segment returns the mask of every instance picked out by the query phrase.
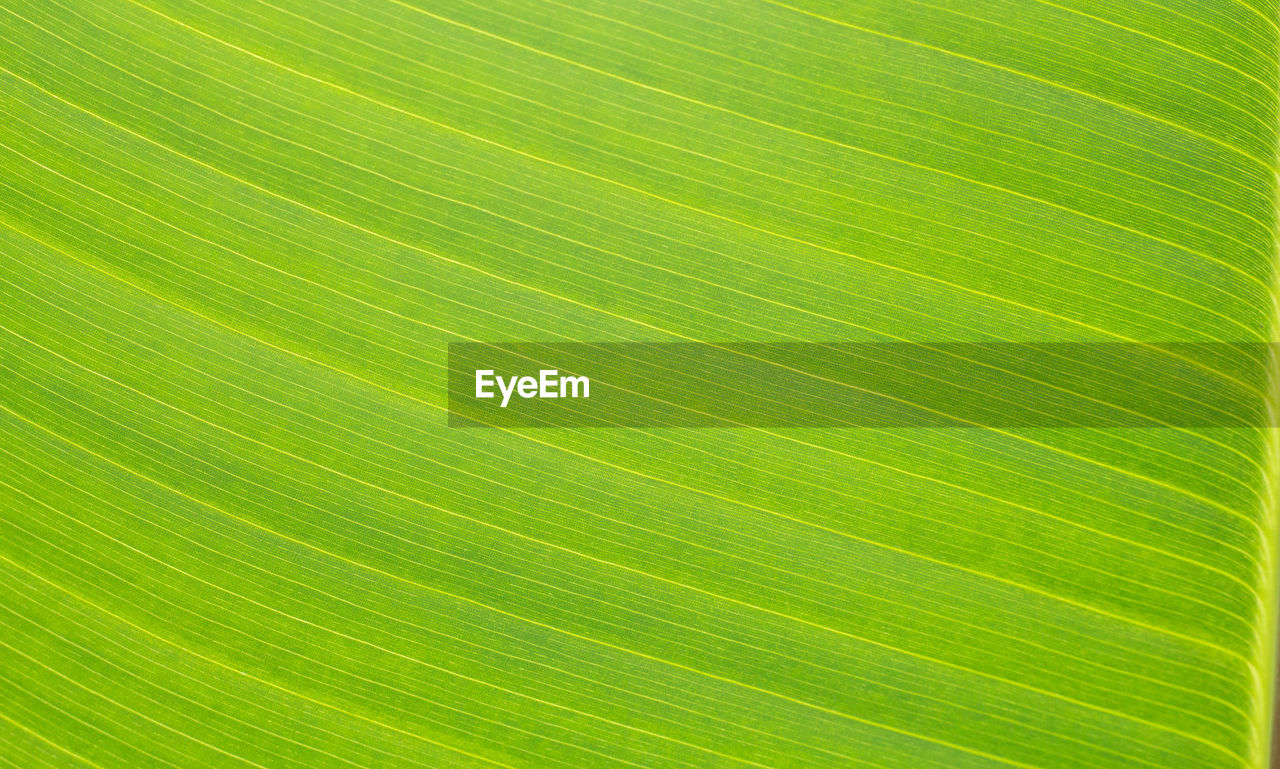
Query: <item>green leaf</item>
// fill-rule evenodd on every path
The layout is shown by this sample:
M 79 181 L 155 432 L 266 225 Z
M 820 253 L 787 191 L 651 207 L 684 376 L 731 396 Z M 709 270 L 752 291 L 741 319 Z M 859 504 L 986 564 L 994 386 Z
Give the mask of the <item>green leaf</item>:
M 0 766 L 19 767 L 305 767 L 715 768 L 1262 767 L 1268 762 L 1276 638 L 1276 430 L 1272 428 L 450 428 L 446 353 L 451 342 L 1102 342 L 1276 342 L 1277 6 L 1268 0 L 15 0 L 0 5 Z M 1269 393 L 1252 390 L 1245 407 L 1270 407 Z

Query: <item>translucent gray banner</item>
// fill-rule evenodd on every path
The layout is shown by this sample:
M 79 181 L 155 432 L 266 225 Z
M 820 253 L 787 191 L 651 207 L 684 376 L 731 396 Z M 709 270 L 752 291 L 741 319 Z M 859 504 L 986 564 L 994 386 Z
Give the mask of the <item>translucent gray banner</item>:
M 1275 379 L 1276 346 L 1268 343 L 831 343 L 675 343 L 456 343 L 449 346 L 449 425 L 457 427 L 946 427 L 1272 427 L 1277 422 L 1270 390 Z

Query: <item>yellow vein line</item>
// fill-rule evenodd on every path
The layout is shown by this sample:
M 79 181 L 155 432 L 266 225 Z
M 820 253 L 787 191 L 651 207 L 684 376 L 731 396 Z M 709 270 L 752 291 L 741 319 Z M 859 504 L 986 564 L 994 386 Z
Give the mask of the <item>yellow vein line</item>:
M 1151 240 L 1222 265 L 1270 291 L 1269 284 L 1235 265 L 1212 256 L 1133 228 L 1019 192 L 950 172 L 911 162 L 757 118 L 648 85 L 553 54 L 431 13 L 395 0 L 390 1 L 445 22 L 622 82 L 787 132 L 922 170 L 936 173 L 1051 207 Z M 297 75 L 350 94 L 359 98 L 506 150 L 614 184 L 621 183 L 571 168 L 466 132 L 454 127 L 379 101 L 362 93 L 302 72 L 224 40 L 134 0 L 126 1 L 210 40 Z M 828 247 L 771 231 L 637 189 L 636 191 L 694 211 L 795 242 L 850 257 L 944 284 L 1002 302 L 1018 303 L 901 268 L 892 267 Z M 1055 315 L 1044 310 L 1034 311 Z
M 1129 279 L 1117 277 L 1106 272 L 1098 270 L 1044 253 L 992 237 L 986 234 L 958 227 L 952 224 L 931 219 L 866 201 L 846 195 L 818 188 L 805 184 L 792 181 L 766 172 L 760 171 L 699 153 L 655 139 L 646 139 L 679 151 L 693 154 L 724 165 L 785 182 L 796 184 L 803 188 L 826 193 L 830 192 L 838 197 L 864 205 L 889 211 L 894 213 L 963 232 L 1021 250 L 1025 250 L 1037 256 L 1063 263 L 1075 269 L 1080 269 L 1098 274 L 1136 287 L 1145 291 L 1151 291 L 1174 301 L 1182 302 L 1221 318 L 1251 333 L 1256 333 L 1239 320 L 1235 315 L 1229 314 L 1203 306 L 1189 300 L 1185 297 L 1174 295 L 1151 286 L 1135 282 Z M 508 217 L 478 206 L 449 198 L 423 189 L 373 170 L 332 155 L 292 139 L 278 135 L 219 112 L 179 94 L 175 93 L 164 87 L 141 78 L 135 73 L 130 73 L 114 64 L 90 52 L 85 52 L 101 61 L 143 82 L 158 88 L 178 98 L 201 107 L 225 119 L 250 129 L 255 132 L 303 149 L 339 163 L 384 179 L 395 184 L 435 198 L 447 200 L 456 204 L 463 205 L 535 230 L 553 237 L 569 240 L 579 245 L 597 250 L 602 250 L 595 246 L 575 241 L 557 233 L 551 232 L 529 225 L 522 221 Z M 633 262 L 674 274 L 728 291 L 797 311 L 809 315 L 835 322 L 851 325 L 846 321 L 835 318 L 801 307 L 794 306 L 765 297 L 758 296 L 727 286 L 693 276 L 684 274 L 652 263 L 639 260 L 620 254 L 615 254 L 608 252 L 617 257 Z M 325 120 L 318 121 L 342 131 L 364 139 L 370 140 L 425 161 L 448 168 L 453 171 L 470 174 L 474 174 L 474 171 L 463 171 L 447 164 L 441 163 L 438 159 L 425 157 L 418 154 L 409 152 L 376 138 L 349 129 Z M 908 243 L 912 246 L 933 249 L 957 258 L 970 259 L 971 257 L 958 253 L 944 250 L 910 241 L 875 230 L 851 225 L 844 221 L 825 216 L 813 214 L 824 220 L 851 227 L 894 240 Z M 551 200 L 542 196 L 517 187 L 476 174 L 478 176 L 486 181 L 518 192 L 523 195 L 530 195 L 545 200 Z M 764 264 L 760 264 L 737 258 L 730 254 L 722 254 L 718 252 L 712 252 L 732 260 L 745 263 L 752 267 L 772 272 L 779 271 Z M 607 218 L 606 221 L 643 232 L 658 237 L 669 238 L 669 236 L 661 233 L 654 233 L 626 222 L 619 222 Z M 217 81 L 237 91 L 248 93 L 274 106 L 275 103 L 265 99 L 260 94 L 246 90 L 232 83 L 221 81 Z M 370 201 L 401 213 L 418 218 L 424 218 L 420 215 L 411 214 L 392 207 L 381 201 Z M 176 61 L 162 54 L 156 54 L 157 56 L 188 70 L 193 69 L 182 62 Z M 546 106 L 515 94 L 508 94 L 502 91 L 498 91 L 513 98 L 522 99 L 541 106 Z M 83 52 L 85 50 L 50 31 L 50 34 Z M 736 190 L 721 186 L 712 184 L 713 188 L 727 191 L 736 194 L 742 194 Z M 1233 240 L 1247 247 L 1247 245 L 1232 236 L 1226 235 L 1215 230 L 1208 230 Z M 561 201 L 551 201 L 558 205 L 562 205 L 580 211 L 585 210 Z M 1137 310 L 1142 316 L 1155 318 L 1157 316 L 1142 310 Z M 690 177 L 671 171 L 666 171 L 682 178 L 697 181 Z M 600 125 L 611 130 L 617 130 L 605 124 L 589 120 L 587 122 Z M 296 114 L 302 114 L 285 105 L 280 108 Z M 1209 287 L 1217 291 L 1224 292 L 1221 287 L 1210 284 Z M 1109 249 L 1102 250 L 1122 256 L 1128 256 Z M 352 192 L 355 196 L 365 200 L 370 199 L 362 195 Z M 640 161 L 640 165 L 650 168 L 656 168 L 653 166 Z M 1078 295 L 1082 292 L 1071 289 L 1063 289 Z M 278 166 L 273 160 L 262 160 L 266 163 Z M 801 279 L 806 283 L 817 283 L 811 279 Z M 600 216 L 597 212 L 590 211 L 586 212 L 593 216 Z M 1148 262 L 1140 262 L 1145 266 L 1156 266 Z M 104 29 L 105 32 L 117 37 L 116 33 Z M 103 29 L 91 21 L 85 20 L 99 29 Z M 328 183 L 317 180 L 317 183 L 335 186 Z M 627 136 L 637 136 L 628 132 L 622 131 Z M 601 150 L 609 154 L 619 156 L 607 150 Z M 548 106 L 547 109 L 564 112 Z M 674 241 L 686 245 L 683 241 L 676 240 Z M 345 34 L 334 30 L 334 34 Z M 260 114 L 260 110 L 249 108 Z M 604 280 L 598 276 L 592 276 L 596 279 Z M 434 224 L 445 226 L 428 219 Z M 1019 224 L 1030 224 L 1025 222 L 1015 222 Z M 631 286 L 627 286 L 633 290 L 639 290 Z M 730 319 L 736 322 L 743 322 L 736 319 Z M 310 116 L 306 116 L 310 119 L 317 119 Z M 312 178 L 304 174 L 300 174 L 305 177 Z M 504 248 L 502 244 L 494 244 Z M 290 90 L 279 85 L 284 90 Z M 645 115 L 649 113 L 637 113 Z M 36 130 L 41 130 L 37 126 Z M 392 52 L 387 52 L 396 55 Z
M 778 7 L 843 27 L 950 56 L 1031 80 L 1096 101 L 1173 128 L 1213 143 L 1247 158 L 1268 171 L 1272 170 L 1271 166 L 1256 156 L 1225 141 L 1178 123 L 1118 102 L 1041 77 L 989 61 L 918 41 L 865 27 L 824 15 L 787 5 L 777 0 L 760 0 Z
M 518 768 L 446 743 L 440 742 L 423 736 L 338 707 L 290 689 L 191 650 L 128 620 L 29 569 L 0 553 L 1 560 L 90 607 L 112 618 L 183 652 L 199 658 L 216 666 L 312 704 L 320 706 L 432 745 L 493 765 L 513 769 Z
M 1163 38 L 1135 28 L 1074 8 L 1058 4 L 1049 0 L 1034 0 L 1034 2 L 1085 18 L 1162 43 L 1178 50 L 1233 71 L 1262 86 L 1274 97 L 1280 97 L 1273 83 L 1268 83 L 1231 64 L 1179 44 L 1169 39 Z
M 450 635 L 430 626 L 424 625 L 389 614 L 352 601 L 281 573 L 266 569 L 258 562 L 237 557 L 231 552 L 212 547 L 173 530 L 156 525 L 166 534 L 170 534 L 214 555 L 229 559 L 244 566 L 264 574 L 272 584 L 283 581 L 357 609 L 365 611 L 397 624 L 406 626 L 475 648 L 484 658 L 471 657 L 469 661 L 510 674 L 510 669 L 499 668 L 483 660 L 496 655 L 544 669 L 595 685 L 656 703 L 664 708 L 679 710 L 694 716 L 705 718 L 768 737 L 791 743 L 848 760 L 856 760 L 849 756 L 814 745 L 738 723 L 630 689 L 612 684 L 600 677 L 594 677 L 571 671 L 534 659 L 513 654 L 500 648 L 486 646 L 459 636 Z M 184 517 L 185 521 L 233 543 L 233 547 L 256 551 L 265 562 L 272 559 L 285 562 L 291 567 L 297 567 L 297 563 L 288 561 L 279 553 L 254 544 L 250 540 L 237 539 L 197 520 Z M 64 478 L 0 448 L 7 455 L 26 466 L 99 502 L 110 506 L 130 517 L 141 520 L 139 514 L 74 486 Z M 61 516 L 92 530 L 104 537 L 118 541 L 81 520 L 58 510 L 47 503 L 37 499 L 15 488 L 20 493 Z M 450 617 L 461 623 L 521 643 L 518 637 L 456 617 Z M 300 601 L 294 594 L 286 594 L 290 598 L 296 600 L 311 608 L 337 618 L 352 621 L 352 615 L 339 614 L 305 601 Z M 161 512 L 157 505 L 104 480 L 102 484 L 111 489 L 122 493 Z M 407 608 L 414 614 L 420 614 L 424 608 L 420 603 L 401 600 L 384 593 L 384 597 Z M 613 669 L 599 663 L 566 654 L 572 661 L 607 672 Z M 585 694 L 580 687 L 571 688 L 549 683 L 539 678 L 533 678 L 541 683 L 577 696 Z M 651 714 L 657 719 L 677 724 L 688 723 L 658 714 Z M 616 707 L 619 702 L 603 700 L 593 695 L 585 695 L 610 707 Z M 396 639 L 410 643 L 422 643 L 415 639 L 392 633 Z M 262 583 L 254 582 L 257 587 L 265 589 L 278 595 L 285 595 L 278 590 L 273 590 Z M 302 567 L 308 572 L 323 576 L 323 572 L 311 567 Z M 212 584 L 218 589 L 238 597 L 243 597 L 220 586 Z M 32 447 L 40 454 L 46 457 L 52 457 L 46 450 Z M 375 627 L 356 620 L 356 624 L 366 627 Z M 1225 722 L 1212 722 L 1219 726 L 1228 727 Z M 170 568 L 174 568 L 162 560 L 158 562 Z M 124 543 L 119 543 L 130 549 L 138 549 Z M 150 560 L 159 560 L 144 553 Z M 1224 705 L 1232 706 L 1229 702 L 1222 701 Z M 149 591 L 144 591 L 151 595 L 157 595 Z M 60 460 L 69 465 L 66 459 Z M 1246 715 L 1243 711 L 1239 711 L 1242 716 Z M 374 628 L 381 630 L 385 632 L 385 628 Z M 148 537 L 153 542 L 158 540 Z
M 163 729 L 223 755 L 262 769 L 269 769 L 257 762 L 212 744 L 154 718 L 136 709 L 123 704 L 102 693 L 95 690 L 1 640 L 0 646 L 32 662 L 61 679 L 86 692 Z M 107 719 L 118 724 L 128 731 L 138 735 L 138 730 L 121 724 L 113 719 Z M 178 768 L 179 765 L 167 760 L 159 758 L 162 762 Z M 148 753 L 137 746 L 133 746 L 141 752 Z M 5 482 L 0 481 L 0 485 L 9 486 Z M 152 741 L 159 743 L 153 736 Z M 100 716 L 106 718 L 101 712 Z
M 185 493 L 160 481 L 100 454 L 25 417 L 0 403 L 0 409 L 22 421 L 88 454 L 192 502 L 298 546 L 384 577 L 485 609 L 500 615 L 583 641 L 749 690 L 811 709 L 938 745 L 1024 769 L 1041 769 L 1035 766 L 862 718 L 724 676 L 700 670 L 689 666 L 528 618 L 478 600 L 455 594 L 331 552 L 303 540 L 297 539 L 236 515 Z M 13 563 L 1 554 L 0 559 Z
M 0 718 L 17 728 L 62 753 L 67 755 L 80 762 L 99 769 L 103 769 L 101 766 L 42 735 L 21 723 L 11 718 L 0 709 Z M 0 557 L 7 561 L 8 559 L 1 555 Z
M 5 611 L 28 622 L 38 630 L 62 643 L 75 648 L 80 653 L 94 658 L 137 681 L 190 704 L 204 711 L 212 712 L 244 725 L 253 731 L 262 733 L 356 767 L 363 766 L 351 760 L 311 744 L 294 739 L 279 731 L 273 731 L 188 696 L 178 690 L 149 679 L 126 666 L 112 661 L 107 657 L 6 606 L 0 606 Z M 215 692 L 217 696 L 235 700 L 264 711 L 263 706 L 226 690 L 220 689 L 209 682 L 196 679 L 189 674 L 164 664 L 157 658 L 129 647 L 103 634 L 82 622 L 70 619 L 65 612 L 55 611 L 56 615 L 80 629 L 91 633 L 105 643 L 116 647 L 126 654 L 131 654 L 172 674 L 192 681 Z M 23 639 L 36 644 L 75 666 L 90 670 L 88 666 L 51 644 L 39 641 L 34 633 L 19 631 Z M 181 711 L 146 694 L 135 690 L 141 696 L 164 710 L 182 715 Z M 45 503 L 0 480 L 1 484 L 39 503 Z M 338 738 L 356 742 L 323 728 L 312 725 L 316 730 Z M 300 763 L 297 759 L 272 751 L 267 751 L 285 761 Z M 113 702 L 100 692 L 76 683 L 97 696 Z M 212 727 L 222 735 L 237 739 L 232 735 L 217 727 Z M 375 746 L 359 743 L 365 747 L 385 753 Z M 302 723 L 300 719 L 290 718 L 291 721 Z
M 388 655 L 416 663 L 433 670 L 476 683 L 530 700 L 579 715 L 595 718 L 623 728 L 656 736 L 660 736 L 635 727 L 632 727 L 565 706 L 553 703 L 490 683 L 486 681 L 459 673 L 377 645 L 362 638 L 327 627 L 288 613 L 203 579 L 181 569 L 108 535 L 104 535 L 92 527 L 87 527 L 121 546 L 186 577 L 250 603 L 272 613 L 315 629 L 324 631 L 345 639 L 375 649 Z M 206 620 L 250 638 L 256 643 L 265 645 L 323 667 L 348 674 L 353 677 L 406 695 L 427 703 L 432 706 L 436 706 L 455 711 L 474 718 L 503 726 L 512 730 L 560 744 L 578 748 L 584 751 L 598 755 L 606 755 L 595 750 L 563 741 L 489 718 L 444 703 L 431 700 L 423 696 L 389 684 L 384 684 L 349 670 L 328 664 L 254 635 L 243 628 L 226 624 L 209 616 L 201 616 Z M 87 561 L 70 553 L 65 549 L 31 532 L 24 532 L 46 544 L 85 563 L 94 565 L 100 570 L 120 580 L 125 581 L 120 575 L 104 568 L 99 564 Z M 46 507 L 50 506 L 26 493 L 0 480 L 0 486 L 5 486 Z M 717 752 L 667 737 L 671 741 L 720 755 Z M 173 606 L 173 602 L 143 588 L 143 592 Z M 612 756 L 605 756 L 642 769 L 645 768 L 628 760 Z M 765 769 L 770 769 L 770 767 L 743 759 L 738 760 Z M 237 619 L 246 619 L 250 622 L 256 622 L 245 615 L 233 613 Z M 520 714 L 516 710 L 497 708 L 505 713 Z M 409 715 L 421 715 L 390 706 Z M 340 654 L 345 661 L 353 661 L 354 658 Z M 282 633 L 292 640 L 299 640 L 297 637 Z M 68 571 L 62 567 L 52 564 L 57 570 Z M 467 733 L 471 738 L 479 735 Z M 513 748 L 521 752 L 528 752 L 518 748 Z M 422 716 L 430 720 L 435 720 L 428 716 Z M 475 699 L 463 696 L 462 699 Z M 59 511 L 59 515 L 67 515 Z M 48 563 L 47 559 L 41 559 Z M 95 553 L 99 552 L 94 548 Z

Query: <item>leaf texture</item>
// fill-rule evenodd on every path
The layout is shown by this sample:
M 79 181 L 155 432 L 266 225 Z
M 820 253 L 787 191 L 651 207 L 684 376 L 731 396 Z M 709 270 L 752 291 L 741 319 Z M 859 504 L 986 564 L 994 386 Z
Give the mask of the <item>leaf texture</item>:
M 0 4 L 0 766 L 22 767 L 874 768 L 1265 767 L 1276 637 L 1275 429 L 457 429 L 446 426 L 446 353 L 448 342 L 1276 342 L 1277 5 L 1267 0 L 8 0 Z

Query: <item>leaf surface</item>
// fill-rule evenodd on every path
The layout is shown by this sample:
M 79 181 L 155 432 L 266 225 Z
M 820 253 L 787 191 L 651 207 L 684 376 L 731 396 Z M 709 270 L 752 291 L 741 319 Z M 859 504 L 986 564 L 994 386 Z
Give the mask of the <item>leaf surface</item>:
M 0 4 L 0 638 L 0 763 L 18 767 L 307 767 L 711 768 L 1262 767 L 1267 763 L 1275 639 L 1275 429 L 475 429 L 447 427 L 446 353 L 449 342 L 1271 342 L 1275 340 L 1277 11 L 1270 0 L 785 0 L 43 0 Z

